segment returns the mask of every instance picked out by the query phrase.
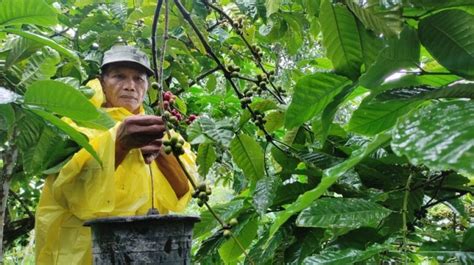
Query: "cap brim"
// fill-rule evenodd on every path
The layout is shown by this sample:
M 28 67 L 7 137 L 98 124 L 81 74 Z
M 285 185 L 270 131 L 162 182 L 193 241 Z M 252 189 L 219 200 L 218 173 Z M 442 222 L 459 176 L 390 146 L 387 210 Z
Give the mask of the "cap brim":
M 135 65 L 144 69 L 147 76 L 153 76 L 154 74 L 153 70 L 147 66 L 141 63 L 134 60 L 130 60 L 129 58 L 118 58 L 113 60 L 105 62 L 101 65 L 102 70 L 105 66 L 117 63 L 132 63 Z

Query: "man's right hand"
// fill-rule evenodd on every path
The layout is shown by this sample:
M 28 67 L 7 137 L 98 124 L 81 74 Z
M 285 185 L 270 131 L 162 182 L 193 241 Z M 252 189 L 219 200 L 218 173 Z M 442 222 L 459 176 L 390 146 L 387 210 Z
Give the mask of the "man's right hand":
M 161 144 L 161 139 L 165 131 L 165 126 L 161 117 L 150 115 L 137 115 L 126 118 L 119 127 L 117 131 L 115 146 L 116 152 L 115 157 L 116 159 L 115 164 L 115 168 L 117 168 L 131 149 L 144 147 L 147 150 L 154 150 L 159 151 Z

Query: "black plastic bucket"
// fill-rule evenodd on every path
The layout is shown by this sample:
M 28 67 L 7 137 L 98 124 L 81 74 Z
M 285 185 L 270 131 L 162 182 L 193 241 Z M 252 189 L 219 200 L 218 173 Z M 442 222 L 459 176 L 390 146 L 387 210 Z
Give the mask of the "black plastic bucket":
M 93 244 L 92 250 L 93 256 L 93 264 L 97 265 L 120 264 L 191 264 L 192 231 L 194 223 L 199 222 L 200 218 L 193 216 L 163 215 L 149 215 L 145 216 L 113 217 L 96 219 L 85 222 L 85 225 L 91 227 Z

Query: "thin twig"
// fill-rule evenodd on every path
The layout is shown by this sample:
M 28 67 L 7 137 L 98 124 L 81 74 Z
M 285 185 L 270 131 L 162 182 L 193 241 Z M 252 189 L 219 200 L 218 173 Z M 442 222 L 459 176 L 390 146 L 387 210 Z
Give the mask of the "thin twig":
M 21 206 L 26 212 L 29 217 L 34 219 L 34 215 L 31 211 L 27 206 L 25 202 L 12 190 L 10 188 L 10 193 L 13 197 L 15 199 L 19 202 Z

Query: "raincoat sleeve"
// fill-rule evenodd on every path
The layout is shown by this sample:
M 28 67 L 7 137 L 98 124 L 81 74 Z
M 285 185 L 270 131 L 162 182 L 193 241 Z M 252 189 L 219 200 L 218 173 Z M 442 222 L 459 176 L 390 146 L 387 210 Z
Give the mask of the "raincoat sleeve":
M 56 179 L 52 187 L 52 191 L 54 198 L 61 206 L 70 210 L 72 214 L 83 220 L 106 215 L 114 209 L 115 200 L 114 187 L 115 157 L 115 137 L 119 122 L 115 126 L 107 131 L 101 131 L 91 138 L 90 143 L 102 161 L 102 165 L 96 160 L 84 149 L 82 149 L 74 155 L 70 161 L 63 167 Z
M 188 182 L 189 187 L 189 191 L 180 198 L 177 197 L 176 194 L 167 180 L 159 170 L 159 168 L 157 174 L 153 173 L 157 176 L 155 183 L 156 187 L 160 187 L 160 190 L 155 192 L 155 204 L 162 207 L 159 207 L 160 213 L 167 210 L 175 212 L 180 212 L 184 210 L 186 206 L 190 201 L 193 190 L 192 185 Z M 195 161 L 195 154 L 191 150 L 189 143 L 185 142 L 184 147 L 185 153 L 179 157 L 186 170 L 189 174 L 195 183 L 198 176 Z M 174 134 L 181 138 L 181 136 L 177 133 L 173 132 L 172 134 Z

